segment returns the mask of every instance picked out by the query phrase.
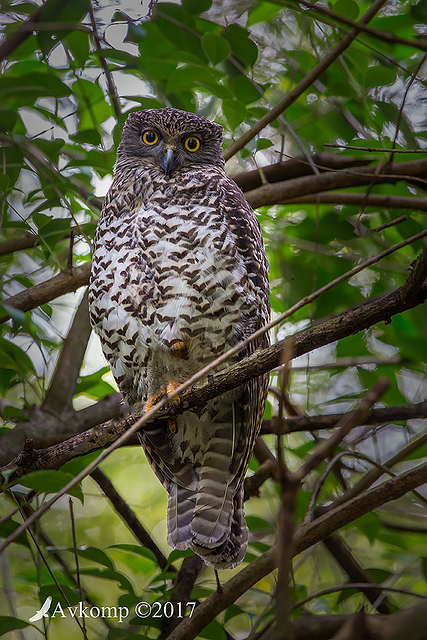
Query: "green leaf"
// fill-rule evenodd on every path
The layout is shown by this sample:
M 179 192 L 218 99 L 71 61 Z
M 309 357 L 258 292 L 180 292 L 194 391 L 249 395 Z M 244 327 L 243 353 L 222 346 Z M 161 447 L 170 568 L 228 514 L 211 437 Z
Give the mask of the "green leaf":
M 68 45 L 74 58 L 80 67 L 84 67 L 87 60 L 89 56 L 90 49 L 89 40 L 89 34 L 78 30 L 74 30 L 67 34 L 66 41 Z
M 356 21 L 359 15 L 359 8 L 357 4 L 354 0 L 338 0 L 334 5 L 333 9 L 335 13 L 342 15 L 354 21 Z
M 101 137 L 98 131 L 94 129 L 90 129 L 86 130 L 80 131 L 75 134 L 69 137 L 75 142 L 81 144 L 88 144 L 96 146 L 101 144 Z
M 252 531 L 267 530 L 273 530 L 274 528 L 271 522 L 269 522 L 263 518 L 257 516 L 251 515 L 247 515 L 246 520 L 248 528 Z
M 20 373 L 24 376 L 28 376 L 36 373 L 33 363 L 27 354 L 13 342 L 8 341 L 1 337 L 0 340 L 0 356 L 2 360 L 2 366 L 5 368 L 10 368 Z
M 215 65 L 221 62 L 229 56 L 231 51 L 231 47 L 225 38 L 216 35 L 212 33 L 205 33 L 201 40 L 201 45 L 205 54 L 211 63 Z
M 17 111 L 6 109 L 0 109 L 0 131 L 5 132 L 11 132 L 16 122 L 18 115 Z
M 102 565 L 113 571 L 115 570 L 114 565 L 112 561 L 105 552 L 100 549 L 90 546 L 86 547 L 78 548 L 79 555 L 85 558 Z
M 67 602 L 55 584 L 48 584 L 40 586 L 39 595 L 39 599 L 40 605 L 45 602 L 46 598 L 50 596 L 53 600 L 53 605 L 51 606 L 50 613 L 54 610 L 54 606 L 59 602 L 62 607 L 64 608 L 78 604 L 80 600 L 80 594 L 78 589 L 74 589 L 67 585 L 59 582 L 59 585 L 62 591 L 68 600 Z
M 372 87 L 383 86 L 391 84 L 395 82 L 396 78 L 396 72 L 393 68 L 381 66 L 372 66 L 367 69 L 365 77 L 365 85 L 368 87 Z
M 198 15 L 201 13 L 209 10 L 212 4 L 212 0 L 182 0 L 182 7 L 187 13 L 191 15 L 195 14 Z
M 0 100 L 18 102 L 22 105 L 31 104 L 38 98 L 45 97 L 50 97 L 59 98 L 71 95 L 71 89 L 52 73 L 43 73 L 39 72 L 23 76 L 19 78 L 4 76 L 0 78 Z
M 39 471 L 32 472 L 20 478 L 20 484 L 35 490 L 41 493 L 56 493 L 74 479 L 72 475 L 61 470 L 41 470 Z M 78 485 L 71 488 L 67 493 L 77 498 L 83 503 L 84 499 L 81 487 Z
M 199 634 L 201 638 L 205 638 L 209 640 L 227 640 L 227 636 L 221 624 L 216 620 L 211 621 Z
M 8 175 L 4 174 L 0 174 L 0 192 L 5 192 L 10 182 L 10 179 Z M 1 118 L 1 113 L 0 116 Z
M 233 54 L 246 66 L 253 66 L 257 59 L 258 55 L 258 50 L 256 45 L 249 37 L 249 33 L 241 27 L 237 25 L 229 25 L 223 32 L 223 36 L 227 39 L 231 46 Z
M 274 145 L 273 144 L 271 141 L 265 138 L 261 138 L 257 140 L 257 150 L 261 150 L 264 149 L 269 148 Z
M 149 549 L 136 545 L 125 543 L 110 545 L 107 549 L 118 549 L 124 551 L 144 557 L 151 560 L 157 564 L 157 559 L 153 552 Z
M 0 537 L 5 539 L 15 532 L 15 531 L 21 524 L 11 519 L 8 519 L 0 523 Z M 15 543 L 28 547 L 30 546 L 27 537 L 26 532 L 22 532 L 19 536 L 15 541 Z M 7 483 L 7 480 L 5 472 L 2 474 L 5 479 Z
M 265 22 L 269 20 L 279 12 L 283 10 L 283 7 L 275 3 L 263 1 L 255 4 L 254 8 L 249 11 L 247 23 L 247 27 L 251 26 L 260 22 Z
M 236 98 L 245 104 L 251 103 L 260 100 L 263 94 L 258 90 L 255 82 L 251 82 L 246 76 L 242 75 L 238 75 L 233 82 L 233 90 Z
M 245 119 L 247 115 L 246 108 L 244 104 L 237 100 L 226 99 L 228 100 L 224 100 L 222 106 L 224 115 L 229 123 L 231 130 L 236 129 Z
M 83 575 L 93 576 L 93 577 L 107 580 L 117 582 L 122 590 L 133 593 L 133 589 L 132 585 L 128 579 L 121 573 L 117 571 L 113 571 L 108 569 L 98 570 L 100 569 L 94 569 L 83 568 L 79 571 Z
M 241 614 L 248 614 L 241 607 L 235 604 L 230 605 L 232 606 L 227 607 L 224 617 L 224 624 L 234 617 Z
M 359 530 L 366 536 L 371 544 L 375 541 L 377 535 L 381 528 L 381 521 L 379 517 L 375 512 L 371 512 L 357 519 L 354 523 Z
M 39 21 L 49 23 L 70 23 L 70 28 L 66 28 L 47 30 L 40 30 L 37 35 L 39 44 L 42 51 L 46 56 L 49 53 L 50 49 L 56 45 L 58 41 L 65 37 L 69 32 L 73 30 L 74 23 L 78 23 L 89 10 L 90 0 L 47 0 L 43 6 Z
M 410 8 L 410 12 L 415 20 L 420 23 L 424 25 L 427 21 L 427 0 L 421 0 L 416 3 L 411 3 Z
M 3 635 L 11 631 L 18 629 L 22 629 L 29 626 L 29 622 L 16 618 L 9 616 L 0 616 L 0 635 Z

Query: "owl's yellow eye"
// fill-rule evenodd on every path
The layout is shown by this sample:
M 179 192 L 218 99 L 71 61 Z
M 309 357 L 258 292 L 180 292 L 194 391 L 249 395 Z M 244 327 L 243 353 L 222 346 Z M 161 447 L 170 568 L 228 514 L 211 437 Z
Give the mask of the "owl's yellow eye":
M 142 141 L 147 145 L 151 146 L 157 143 L 159 139 L 159 137 L 157 133 L 156 132 L 151 130 L 146 130 L 142 135 Z
M 185 140 L 184 145 L 187 150 L 191 152 L 195 152 L 200 148 L 201 144 L 200 140 L 197 137 L 191 136 Z

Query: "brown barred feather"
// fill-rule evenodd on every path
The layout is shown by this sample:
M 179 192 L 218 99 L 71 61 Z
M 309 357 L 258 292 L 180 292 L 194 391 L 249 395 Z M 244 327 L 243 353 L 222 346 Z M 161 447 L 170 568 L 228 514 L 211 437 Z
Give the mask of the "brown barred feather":
M 90 310 L 91 320 L 118 385 L 128 403 L 143 402 L 165 390 L 169 382 L 180 383 L 269 321 L 268 268 L 259 223 L 239 188 L 225 173 L 222 151 L 222 127 L 200 116 L 167 108 L 135 112 L 128 116 L 119 148 L 113 183 L 106 197 L 96 234 L 90 289 Z M 157 476 L 168 491 L 168 543 L 179 549 L 190 548 L 214 569 L 235 567 L 244 558 L 248 537 L 243 508 L 243 482 L 260 426 L 266 400 L 268 379 L 266 374 L 210 401 L 199 415 L 188 410 L 178 417 L 178 429 L 172 430 L 166 425 L 147 427 L 140 436 L 146 455 Z M 268 335 L 241 350 L 235 362 L 268 343 Z M 185 144 L 189 138 L 196 138 L 201 145 L 194 152 Z M 154 143 L 144 143 L 146 131 Z

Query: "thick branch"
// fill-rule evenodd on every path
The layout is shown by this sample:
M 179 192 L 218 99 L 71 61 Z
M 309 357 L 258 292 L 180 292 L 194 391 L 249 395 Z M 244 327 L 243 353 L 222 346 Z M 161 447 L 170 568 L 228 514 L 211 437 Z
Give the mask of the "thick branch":
M 33 233 L 27 233 L 22 236 L 16 237 L 6 241 L 0 242 L 0 256 L 32 248 L 40 244 L 40 235 Z M 87 226 L 92 225 L 95 230 L 95 222 L 88 221 L 83 224 L 85 225 L 77 225 L 70 227 L 70 231 L 63 236 L 63 240 L 69 238 L 72 233 L 78 236 L 81 232 L 82 226 Z M 98 198 L 98 202 L 102 207 L 102 202 Z M 92 200 L 90 204 L 93 204 Z
M 25 412 L 27 419 L 17 423 L 15 427 L 6 431 L 0 435 L 0 465 L 4 465 L 12 458 L 18 455 L 23 449 L 26 440 L 31 438 L 35 449 L 42 449 L 64 441 L 109 420 L 121 418 L 130 413 L 130 407 L 124 404 L 121 393 L 115 393 L 103 398 L 93 405 L 79 411 L 60 416 L 44 411 L 39 407 L 35 405 Z
M 293 198 L 282 200 L 281 204 L 301 204 L 310 203 L 329 204 L 348 205 L 370 207 L 375 207 L 389 209 L 401 209 L 420 210 L 427 211 L 427 201 L 425 198 L 392 196 L 379 194 L 374 194 L 339 192 L 335 193 L 325 192 L 319 192 L 311 195 L 303 195 Z
M 364 616 L 364 638 L 374 638 L 384 640 L 394 640 L 398 638 L 410 638 L 410 640 L 424 640 L 427 623 L 427 603 L 423 602 L 415 606 L 407 608 L 390 615 L 372 615 Z M 345 615 L 306 615 L 293 623 L 293 640 L 329 640 L 340 630 L 351 616 Z M 267 632 L 258 640 L 270 640 L 270 636 Z
M 41 409 L 55 414 L 59 416 L 63 414 L 64 410 L 72 411 L 72 401 L 77 380 L 86 350 L 87 345 L 91 332 L 91 327 L 89 319 L 88 304 L 88 295 L 86 291 L 75 314 L 74 319 L 63 345 L 59 360 Z
M 306 416 L 292 416 L 281 419 L 276 418 L 263 420 L 261 434 L 274 433 L 289 433 L 299 431 L 312 431 L 333 428 L 344 414 L 326 414 L 328 415 Z M 363 425 L 378 425 L 390 422 L 396 422 L 419 418 L 427 418 L 427 400 L 421 403 L 386 407 L 377 409 L 372 409 L 363 421 Z
M 294 538 L 294 555 L 298 554 L 328 537 L 339 529 L 365 514 L 390 501 L 400 498 L 408 492 L 427 482 L 427 462 L 368 491 L 364 494 L 355 498 L 311 523 L 298 529 Z M 260 580 L 273 571 L 277 565 L 277 551 L 276 546 L 267 551 L 239 572 L 224 585 L 221 592 L 217 591 L 211 595 L 202 603 L 195 610 L 192 618 L 187 618 L 173 631 L 167 640 L 192 640 L 222 611 L 233 603 L 244 593 Z
M 303 354 L 347 336 L 352 335 L 381 321 L 389 321 L 392 316 L 422 303 L 427 298 L 427 282 L 405 297 L 404 286 L 375 300 L 369 301 L 301 331 L 273 345 L 267 349 L 261 350 L 226 370 L 211 375 L 209 382 L 196 384 L 190 389 L 180 394 L 183 409 L 199 410 L 212 398 L 280 365 L 283 349 L 289 350 L 289 343 L 294 358 Z M 34 470 L 48 468 L 58 468 L 71 458 L 108 446 L 129 428 L 142 414 L 142 409 L 138 409 L 124 419 L 117 422 L 111 421 L 60 444 L 40 451 L 27 451 L 8 465 L 5 470 L 14 469 L 11 480 L 15 481 L 25 473 Z M 160 412 L 160 416 L 163 420 L 174 411 L 167 409 Z
M 427 188 L 427 182 L 424 177 L 427 172 L 427 160 L 422 160 L 398 163 L 389 163 L 382 166 L 378 165 L 358 167 L 313 175 L 305 176 L 277 183 L 263 185 L 246 193 L 246 198 L 253 208 L 281 203 L 290 199 L 320 192 L 375 183 L 395 183 L 410 176 L 419 178 L 419 182 L 423 189 Z
M 91 270 L 91 263 L 87 263 L 82 266 L 64 270 L 53 278 L 29 288 L 3 301 L 2 304 L 24 311 L 30 310 L 36 307 L 49 302 L 62 295 L 75 291 L 80 287 L 88 284 Z M 0 323 L 7 321 L 10 316 L 4 316 L 0 318 Z
M 357 159 L 353 157 L 329 153 L 320 153 L 310 155 L 311 164 L 308 162 L 305 156 L 298 156 L 285 161 L 276 163 L 252 170 L 241 172 L 231 176 L 243 192 L 255 189 L 263 185 L 263 177 L 269 183 L 279 182 L 308 175 L 314 175 L 313 164 L 320 173 L 330 170 L 335 171 L 354 167 L 367 166 L 376 159 L 373 157 L 364 157 Z

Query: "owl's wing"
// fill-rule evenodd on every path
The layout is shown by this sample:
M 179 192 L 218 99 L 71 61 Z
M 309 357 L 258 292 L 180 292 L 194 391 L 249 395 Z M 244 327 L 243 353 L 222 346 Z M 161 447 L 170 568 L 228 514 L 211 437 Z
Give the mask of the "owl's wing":
M 257 302 L 257 310 L 256 317 L 252 318 L 252 322 L 248 322 L 247 332 L 242 335 L 241 340 L 269 322 L 270 312 L 268 273 L 268 264 L 264 249 L 262 235 L 259 223 L 253 211 L 238 186 L 229 178 L 225 178 L 222 185 L 221 208 L 229 228 L 235 239 L 236 250 L 244 262 L 247 271 L 248 281 L 247 287 L 249 295 L 253 296 Z M 241 397 L 242 424 L 235 445 L 231 468 L 231 472 L 237 488 L 242 484 L 260 428 L 266 401 L 269 379 L 269 373 L 250 380 L 243 385 L 243 393 Z M 269 337 L 267 333 L 251 342 L 239 353 L 239 360 L 250 355 L 258 348 L 266 348 L 269 344 Z

